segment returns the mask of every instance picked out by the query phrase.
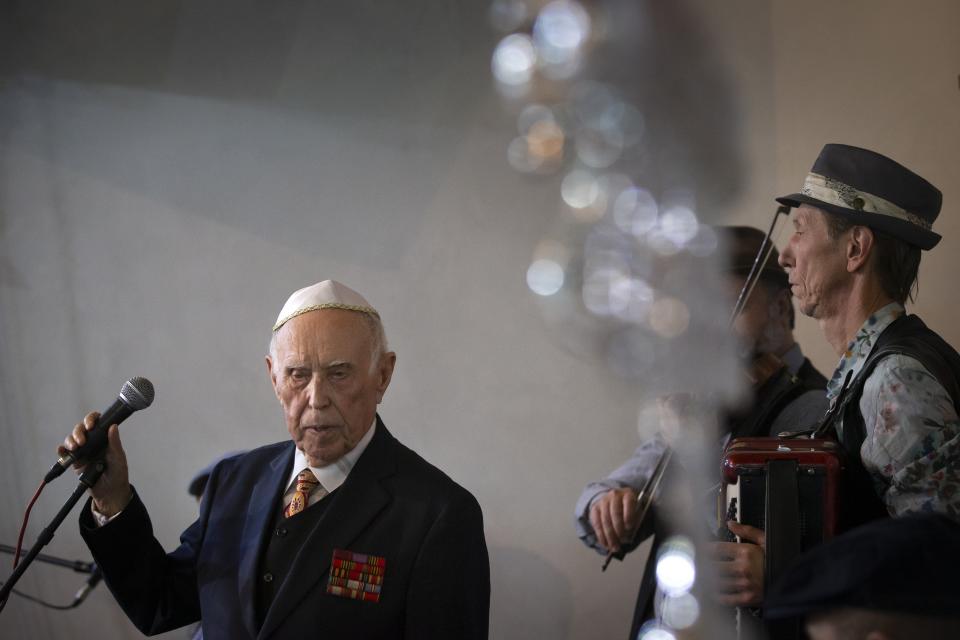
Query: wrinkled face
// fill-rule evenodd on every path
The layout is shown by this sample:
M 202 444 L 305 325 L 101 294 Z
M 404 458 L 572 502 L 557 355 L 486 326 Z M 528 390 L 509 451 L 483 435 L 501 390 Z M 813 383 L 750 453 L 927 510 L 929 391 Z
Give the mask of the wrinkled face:
M 801 205 L 792 216 L 794 231 L 787 245 L 781 253 L 779 262 L 788 272 L 791 291 L 797 300 L 800 311 L 806 315 L 817 319 L 831 317 L 843 304 L 843 283 L 847 276 L 847 268 L 845 234 L 836 239 L 830 238 L 824 212 L 808 205 Z
M 334 462 L 355 447 L 373 423 L 377 407 L 389 385 L 395 361 L 395 353 L 384 353 L 376 360 L 373 352 L 374 340 L 370 327 L 358 312 L 335 309 L 323 309 L 306 313 L 289 320 L 276 334 L 275 354 L 267 357 L 267 365 L 275 393 L 281 404 L 290 436 L 312 466 L 324 466 Z

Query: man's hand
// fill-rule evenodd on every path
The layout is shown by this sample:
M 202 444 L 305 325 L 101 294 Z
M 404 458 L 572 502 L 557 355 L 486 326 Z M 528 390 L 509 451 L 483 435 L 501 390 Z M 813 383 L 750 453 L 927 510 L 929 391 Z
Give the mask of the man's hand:
M 727 523 L 730 531 L 745 541 L 753 542 L 753 544 L 720 542 L 710 543 L 710 555 L 713 562 L 719 588 L 717 599 L 721 604 L 732 606 L 759 606 L 762 602 L 764 593 L 765 537 L 763 530 L 731 521 Z
M 609 552 L 618 552 L 621 544 L 629 542 L 635 524 L 638 492 L 634 489 L 628 487 L 608 491 L 594 500 L 590 508 L 590 523 L 593 528 L 599 544 Z
M 132 493 L 128 478 L 128 471 L 126 459 L 119 436 L 118 427 L 115 423 L 108 428 L 108 445 L 105 457 L 106 469 L 90 492 L 93 498 L 94 508 L 100 513 L 109 517 L 119 513 L 129 503 Z M 85 417 L 83 422 L 77 424 L 58 449 L 58 455 L 62 456 L 82 445 L 86 442 L 86 432 L 92 430 L 100 414 L 92 411 Z M 74 465 L 78 473 L 82 473 L 86 465 Z

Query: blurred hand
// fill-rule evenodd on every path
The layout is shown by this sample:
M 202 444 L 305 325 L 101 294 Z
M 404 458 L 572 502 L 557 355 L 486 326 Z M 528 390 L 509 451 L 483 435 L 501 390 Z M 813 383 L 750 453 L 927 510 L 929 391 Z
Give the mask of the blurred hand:
M 765 544 L 765 532 L 759 529 L 731 521 L 727 523 L 730 531 L 744 540 L 755 544 L 718 542 L 709 544 L 710 557 L 713 564 L 719 590 L 716 596 L 717 601 L 727 606 L 757 606 L 762 603 L 764 592 Z
M 132 490 L 129 483 L 126 457 L 119 436 L 118 427 L 115 423 L 108 428 L 108 445 L 105 456 L 106 469 L 94 486 L 90 491 L 96 510 L 107 517 L 112 516 L 124 509 L 132 496 Z M 78 423 L 57 450 L 60 457 L 82 445 L 87 441 L 86 433 L 94 427 L 100 414 L 96 411 L 86 415 L 82 423 Z M 85 470 L 87 465 L 74 464 L 79 475 Z
M 609 491 L 596 498 L 591 505 L 589 517 L 599 544 L 609 552 L 615 552 L 619 551 L 621 544 L 629 542 L 633 529 L 636 525 L 638 492 L 634 489 L 629 487 Z

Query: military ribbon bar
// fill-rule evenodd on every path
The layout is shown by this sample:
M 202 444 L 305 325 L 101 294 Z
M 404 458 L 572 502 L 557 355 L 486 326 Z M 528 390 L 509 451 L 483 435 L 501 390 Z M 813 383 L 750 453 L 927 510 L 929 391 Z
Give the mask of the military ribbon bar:
M 381 557 L 338 549 L 334 549 L 333 558 L 326 592 L 332 595 L 366 601 L 375 602 L 379 601 L 385 573 L 385 559 Z

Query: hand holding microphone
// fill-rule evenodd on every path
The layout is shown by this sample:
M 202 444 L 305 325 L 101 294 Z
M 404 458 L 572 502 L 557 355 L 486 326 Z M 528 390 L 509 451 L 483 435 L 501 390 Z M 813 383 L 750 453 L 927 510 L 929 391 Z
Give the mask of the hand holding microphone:
M 153 386 L 148 379 L 137 377 L 125 382 L 117 399 L 102 415 L 96 412 L 88 413 L 82 422 L 77 424 L 58 449 L 59 458 L 47 475 L 47 482 L 60 475 L 71 464 L 81 472 L 89 461 L 98 459 L 105 450 L 106 470 L 91 490 L 96 510 L 106 516 L 112 516 L 126 506 L 132 493 L 129 483 L 126 458 L 120 439 L 117 425 L 134 412 L 150 405 L 154 397 Z

